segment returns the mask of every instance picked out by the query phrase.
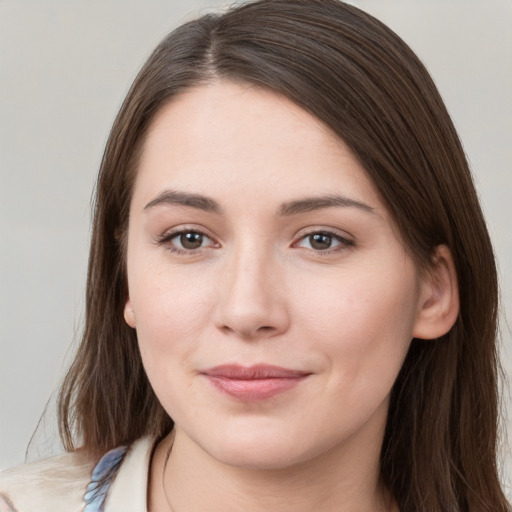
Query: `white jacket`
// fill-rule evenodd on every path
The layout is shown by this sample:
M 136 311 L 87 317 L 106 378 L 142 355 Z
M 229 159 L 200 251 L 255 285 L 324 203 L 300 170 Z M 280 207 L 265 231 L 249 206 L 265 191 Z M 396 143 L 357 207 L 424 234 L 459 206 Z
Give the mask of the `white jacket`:
M 108 489 L 104 504 L 99 506 L 93 503 L 87 504 L 84 498 L 88 487 L 91 483 L 93 470 L 99 465 L 97 460 L 92 460 L 80 450 L 19 466 L 0 473 L 0 512 L 147 512 L 147 489 L 149 468 L 155 440 L 149 437 L 144 437 L 132 444 L 128 449 Z

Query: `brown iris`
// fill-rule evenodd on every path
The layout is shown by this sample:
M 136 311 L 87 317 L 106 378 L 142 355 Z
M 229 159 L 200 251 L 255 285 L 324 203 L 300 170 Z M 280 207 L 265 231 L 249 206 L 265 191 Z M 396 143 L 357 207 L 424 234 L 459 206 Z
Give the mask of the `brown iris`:
M 327 234 L 317 233 L 309 237 L 310 243 L 312 248 L 318 250 L 325 250 L 330 248 L 332 244 L 332 239 L 333 237 Z
M 185 249 L 193 250 L 200 248 L 203 242 L 203 235 L 199 233 L 195 232 L 188 232 L 186 233 L 182 233 L 179 238 L 181 246 Z

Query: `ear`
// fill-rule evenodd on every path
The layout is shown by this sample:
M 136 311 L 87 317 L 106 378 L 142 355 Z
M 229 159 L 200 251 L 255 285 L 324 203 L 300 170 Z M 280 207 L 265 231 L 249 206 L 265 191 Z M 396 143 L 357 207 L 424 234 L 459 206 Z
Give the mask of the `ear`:
M 124 318 L 126 322 L 130 327 L 135 328 L 136 324 L 135 313 L 131 304 L 130 298 L 128 297 L 125 304 L 124 309 Z
M 431 266 L 426 271 L 421 282 L 420 297 L 416 319 L 413 331 L 413 337 L 423 339 L 435 339 L 447 333 L 455 323 L 459 312 L 459 297 L 457 277 L 452 256 L 448 246 L 441 245 L 436 248 Z

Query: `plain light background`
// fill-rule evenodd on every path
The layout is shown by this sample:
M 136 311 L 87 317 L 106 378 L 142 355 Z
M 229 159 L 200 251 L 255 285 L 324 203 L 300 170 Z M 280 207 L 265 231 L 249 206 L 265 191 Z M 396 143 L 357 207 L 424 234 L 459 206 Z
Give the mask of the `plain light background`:
M 152 49 L 172 28 L 226 2 L 211 0 L 95 0 L 0 0 L 0 433 L 0 470 L 24 461 L 27 446 L 49 399 L 56 390 L 75 348 L 81 326 L 89 237 L 90 199 L 102 152 L 113 120 L 134 76 Z M 473 170 L 499 261 L 503 299 L 502 340 L 505 371 L 512 376 L 511 334 L 506 319 L 512 320 L 512 37 L 512 0 L 356 0 L 349 2 L 377 16 L 399 34 L 417 52 L 432 73 L 458 129 Z M 58 451 L 52 400 L 38 430 L 29 459 Z M 512 476 L 512 459 L 508 442 L 503 444 L 504 478 L 508 483 Z M 504 402 L 512 413 L 507 385 Z M 502 427 L 512 434 L 510 419 Z

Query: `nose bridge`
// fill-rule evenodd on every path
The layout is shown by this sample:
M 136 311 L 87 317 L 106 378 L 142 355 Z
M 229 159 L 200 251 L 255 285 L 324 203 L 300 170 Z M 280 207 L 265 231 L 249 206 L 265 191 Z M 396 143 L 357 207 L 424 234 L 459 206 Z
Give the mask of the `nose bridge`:
M 226 262 L 225 275 L 220 277 L 221 290 L 217 314 L 217 326 L 225 331 L 234 332 L 245 338 L 267 336 L 281 332 L 288 327 L 288 318 L 285 301 L 279 290 L 283 285 L 282 281 L 283 277 L 278 259 L 273 247 L 267 242 L 248 237 L 234 245 Z
M 272 268 L 270 252 L 263 242 L 258 244 L 256 240 L 250 240 L 240 242 L 234 249 L 232 256 L 231 266 L 232 272 L 230 272 L 231 284 L 236 290 L 239 286 L 243 290 L 246 286 L 249 290 L 253 285 L 256 291 L 265 292 L 264 282 Z

